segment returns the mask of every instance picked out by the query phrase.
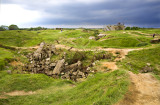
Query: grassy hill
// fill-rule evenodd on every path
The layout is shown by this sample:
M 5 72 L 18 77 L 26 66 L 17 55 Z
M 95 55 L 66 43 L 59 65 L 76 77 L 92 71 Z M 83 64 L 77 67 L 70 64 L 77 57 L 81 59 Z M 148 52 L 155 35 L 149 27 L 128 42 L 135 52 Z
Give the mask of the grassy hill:
M 9 61 L 13 59 L 13 55 L 14 55 L 12 52 L 2 48 L 0 48 L 0 69 L 1 71 L 4 67 Z
M 134 31 L 118 31 L 104 32 L 101 30 L 99 30 L 100 33 L 104 33 L 108 35 L 107 36 L 101 39 L 96 41 L 94 40 L 89 40 L 89 37 L 95 35 L 93 30 L 91 30 L 86 32 L 82 30 L 65 30 L 62 32 L 59 31 L 61 30 L 49 30 L 31 31 L 27 31 L 23 30 L 17 31 L 12 30 L 14 31 L 0 31 L 0 44 L 5 44 L 5 45 L 22 47 L 23 46 L 34 46 L 38 44 L 43 41 L 44 41 L 47 43 L 56 43 L 56 39 L 57 40 L 61 43 L 59 44 L 64 44 L 72 47 L 81 48 L 87 48 L 102 47 L 109 48 L 107 47 L 122 48 L 133 48 L 137 47 L 150 46 L 150 39 L 151 41 L 152 37 L 146 37 L 145 34 L 138 35 L 140 34 L 138 33 L 135 35 Z M 154 30 L 149 33 L 159 32 L 157 31 L 159 30 Z M 138 32 L 145 32 L 144 30 L 140 31 Z
M 9 63 L 13 61 L 19 62 L 18 61 L 24 64 L 28 61 L 25 55 L 34 51 L 30 49 L 28 50 L 15 50 L 15 51 L 8 49 L 0 48 L 0 101 L 0 105 L 47 105 L 51 104 L 56 105 L 92 105 L 90 104 L 99 105 L 111 105 L 117 102 L 122 99 L 128 90 L 130 83 L 129 76 L 127 70 L 131 71 L 135 73 L 138 73 L 145 67 L 149 64 L 152 69 L 151 73 L 158 79 L 160 79 L 160 61 L 159 63 L 160 55 L 160 44 L 151 44 L 150 41 L 153 33 L 159 33 L 160 31 L 159 29 L 142 29 L 138 30 L 112 31 L 105 32 L 102 30 L 98 31 L 108 35 L 96 41 L 94 40 L 89 40 L 89 37 L 95 35 L 94 30 L 84 30 L 80 29 L 78 30 L 64 30 L 61 33 L 60 30 L 50 30 L 30 31 L 22 30 L 4 31 L 0 31 L 0 44 L 9 46 L 20 47 L 37 46 L 40 42 L 44 41 L 47 43 L 57 44 L 56 40 L 58 40 L 60 44 L 69 46 L 77 48 L 99 48 L 97 47 L 106 48 L 146 48 L 135 51 L 130 52 L 122 61 L 117 62 L 119 69 L 111 72 L 103 72 L 97 68 L 98 73 L 90 73 L 87 79 L 84 79 L 78 82 L 75 82 L 70 80 L 54 79 L 43 74 L 36 74 L 24 73 L 18 72 L 23 68 L 16 65 L 14 67 Z M 84 53 L 86 56 L 82 63 L 87 66 L 89 65 L 93 57 L 97 53 L 89 51 Z M 15 92 L 13 91 L 23 91 L 27 92 L 32 91 L 36 94 L 32 94 L 23 96 L 10 96 L 5 93 Z M 72 58 L 73 59 L 78 58 L 78 56 L 73 56 L 76 52 L 65 51 L 69 55 L 65 58 L 70 62 Z M 60 49 L 59 56 L 53 56 L 52 59 L 55 60 L 60 58 L 64 55 L 63 50 Z M 113 62 L 114 58 L 119 56 L 117 51 L 117 55 L 112 55 L 110 60 L 106 59 L 105 62 Z M 6 70 L 11 70 L 13 74 L 8 74 Z M 156 38 L 160 37 L 157 34 Z M 99 53 L 104 53 L 103 51 Z M 6 97 L 2 99 L 1 97 Z
M 22 96 L 10 97 L 6 99 L 0 99 L 0 104 L 3 105 L 7 104 L 14 105 L 20 104 L 39 105 L 46 105 L 50 104 L 59 105 L 88 105 L 93 104 L 110 105 L 116 102 L 123 97 L 123 94 L 125 94 L 127 90 L 129 83 L 128 76 L 125 71 L 121 70 L 118 70 L 113 72 L 107 73 L 98 73 L 94 75 L 90 75 L 87 80 L 81 83 L 72 83 L 71 81 L 63 80 L 54 80 L 48 77 L 41 74 L 20 74 L 8 75 L 3 72 L 2 72 L 4 76 L 1 75 L 0 86 L 1 92 L 7 92 L 17 90 L 23 90 L 27 91 L 32 90 L 32 91 L 37 90 L 35 95 Z
M 129 70 L 136 73 L 139 73 L 141 69 L 142 70 L 146 65 L 147 67 L 147 63 L 151 64 L 150 65 L 151 68 L 152 66 L 153 73 L 160 75 L 160 45 L 157 45 L 155 48 L 145 49 L 138 51 L 134 51 L 129 53 L 125 59 L 121 62 L 119 64 L 121 67 L 127 70 Z

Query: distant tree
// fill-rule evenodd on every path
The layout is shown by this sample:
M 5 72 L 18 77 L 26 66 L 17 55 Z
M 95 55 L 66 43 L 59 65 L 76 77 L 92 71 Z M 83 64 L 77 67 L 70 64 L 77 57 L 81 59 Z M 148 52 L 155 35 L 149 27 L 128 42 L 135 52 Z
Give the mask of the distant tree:
M 131 30 L 137 30 L 141 28 L 138 27 L 131 27 Z
M 0 31 L 3 31 L 8 30 L 8 26 L 2 25 L 0 27 Z
M 9 26 L 9 30 L 18 30 L 19 29 L 17 25 L 16 25 L 13 24 Z
M 32 27 L 27 30 L 29 31 L 35 31 L 42 30 L 46 30 L 48 28 L 40 27 L 41 26 L 33 28 Z
M 131 30 L 131 27 L 126 27 L 125 30 Z
M 6 30 L 2 27 L 0 27 L 0 31 L 4 31 Z
M 141 28 L 139 27 L 126 27 L 125 30 L 139 30 Z

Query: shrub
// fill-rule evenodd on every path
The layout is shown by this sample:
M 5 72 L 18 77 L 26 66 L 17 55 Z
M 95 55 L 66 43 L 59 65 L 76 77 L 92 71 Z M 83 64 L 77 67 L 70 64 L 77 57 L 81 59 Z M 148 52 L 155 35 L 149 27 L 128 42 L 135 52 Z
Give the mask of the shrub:
M 18 30 L 19 29 L 17 25 L 16 25 L 13 24 L 9 26 L 9 30 Z
M 126 27 L 125 30 L 139 30 L 141 28 L 137 27 Z
M 147 42 L 143 42 L 138 44 L 137 43 L 137 47 L 145 46 L 149 44 Z
M 0 31 L 4 31 L 6 30 L 2 27 L 0 27 Z
M 125 30 L 131 30 L 131 27 L 126 27 Z

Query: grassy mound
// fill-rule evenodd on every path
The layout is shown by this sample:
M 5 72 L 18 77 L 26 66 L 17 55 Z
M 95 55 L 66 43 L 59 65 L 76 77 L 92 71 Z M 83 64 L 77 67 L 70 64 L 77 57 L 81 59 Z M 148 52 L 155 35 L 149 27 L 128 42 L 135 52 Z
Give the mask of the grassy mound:
M 36 85 L 33 83 L 35 82 L 23 84 L 26 86 L 26 89 L 31 87 L 35 87 L 43 85 L 46 85 L 48 81 L 48 85 L 52 84 L 52 86 L 48 88 L 42 90 L 38 92 L 34 95 L 25 96 L 21 96 L 11 97 L 7 99 L 0 99 L 1 105 L 6 104 L 15 105 L 19 104 L 24 105 L 22 104 L 31 105 L 46 105 L 50 104 L 59 105 L 84 105 L 95 104 L 100 105 L 98 104 L 105 105 L 110 105 L 118 101 L 126 92 L 129 84 L 128 77 L 128 76 L 125 71 L 121 70 L 118 70 L 113 72 L 107 73 L 97 73 L 96 75 L 92 75 L 85 81 L 81 83 L 79 83 L 74 87 L 68 82 L 70 84 L 66 84 L 66 82 L 67 81 L 62 81 L 61 79 L 61 86 L 55 82 L 49 83 L 53 80 L 48 79 L 41 75 L 42 76 L 39 75 L 37 80 L 31 80 L 31 79 L 28 81 L 37 81 Z M 27 76 L 25 76 L 21 79 L 23 79 L 26 81 Z M 22 84 L 20 83 L 25 81 L 22 81 L 16 82 L 20 84 Z M 45 78 L 43 79 L 41 80 L 40 78 Z M 6 76 L 4 78 L 8 79 L 6 77 Z M 45 83 L 41 83 L 41 81 L 43 82 Z M 30 90 L 34 90 L 36 89 L 32 89 Z M 65 84 L 63 84 L 62 83 L 64 83 L 65 82 Z M 34 79 L 36 78 L 31 78 Z
M 148 43 L 149 45 L 149 40 L 141 38 L 137 39 L 139 38 L 128 37 L 124 38 L 126 37 L 119 37 L 121 38 L 116 38 L 108 39 L 103 42 L 105 47 L 109 46 L 110 47 L 121 47 L 119 48 L 128 47 L 126 48 L 131 47 L 140 47 L 138 45 L 144 42 Z
M 25 46 L 32 46 L 38 44 L 42 41 L 40 37 L 39 38 L 37 33 L 34 33 L 30 31 L 26 31 L 22 30 L 21 32 L 21 30 L 17 31 L 18 30 L 13 30 L 11 31 L 0 31 L 0 44 L 2 44 L 10 46 L 16 46 L 20 47 Z
M 160 76 L 160 65 L 159 67 L 160 63 L 159 61 L 160 59 L 160 46 L 157 46 L 157 47 L 149 49 L 145 49 L 143 50 L 130 52 L 127 56 L 123 61 L 118 64 L 123 66 L 122 67 L 133 72 L 138 73 L 141 69 L 147 65 L 147 63 L 150 63 L 152 68 L 153 68 L 153 72 L 156 74 L 159 74 Z
M 10 75 L 6 73 L 8 72 L 4 71 L 1 71 L 0 74 L 0 93 L 5 92 L 9 92 L 17 90 L 32 91 L 34 91 L 38 89 L 41 89 L 51 86 L 54 81 L 53 79 L 48 77 L 48 76 L 40 74 L 12 74 Z
M 5 49 L 1 48 L 0 49 L 0 70 L 4 69 L 3 68 L 8 62 L 9 61 L 13 58 L 13 53 Z
M 101 39 L 107 39 L 103 41 L 98 40 L 98 41 L 93 40 L 89 40 L 90 35 L 91 36 L 95 36 L 94 31 L 96 30 L 92 30 L 85 32 L 82 30 L 63 30 L 63 32 L 60 32 L 60 30 L 46 30 L 32 31 L 18 30 L 20 31 L 14 30 L 11 31 L 1 31 L 0 34 L 0 44 L 2 44 L 10 46 L 16 46 L 20 47 L 27 46 L 33 46 L 38 44 L 43 41 L 44 41 L 47 43 L 56 43 L 55 39 L 56 40 L 57 40 L 62 44 L 63 44 L 78 48 L 84 48 L 103 47 L 113 47 L 118 48 L 116 47 L 123 48 L 139 47 L 143 46 L 150 45 L 149 40 L 150 42 L 151 38 L 148 38 L 143 35 L 139 36 L 137 32 L 137 36 L 125 33 L 129 31 L 116 31 L 102 32 L 104 31 L 100 30 L 101 33 L 105 33 L 108 35 L 105 37 Z
M 136 38 L 132 37 L 115 37 L 117 38 L 113 38 L 107 39 L 103 41 L 98 41 L 86 39 L 77 39 L 72 41 L 73 43 L 74 44 L 66 43 L 67 45 L 72 46 L 78 48 L 87 48 L 102 47 L 109 48 L 113 47 L 114 48 L 127 48 L 140 47 L 148 45 L 150 45 L 150 42 L 149 44 L 150 39 L 149 38 L 137 37 L 138 38 L 134 37 Z

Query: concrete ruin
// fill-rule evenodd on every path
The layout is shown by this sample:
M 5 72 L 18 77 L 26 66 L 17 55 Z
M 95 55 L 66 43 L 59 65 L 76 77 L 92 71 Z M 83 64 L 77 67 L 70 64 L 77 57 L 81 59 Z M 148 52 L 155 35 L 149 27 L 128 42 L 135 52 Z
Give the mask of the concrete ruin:
M 99 33 L 98 38 L 102 38 L 108 35 L 104 34 L 100 34 Z
M 51 61 L 51 57 L 54 55 L 59 55 L 56 53 L 56 49 L 54 45 L 50 45 L 43 42 L 42 42 L 37 50 L 31 54 L 28 55 L 29 63 L 24 66 L 23 69 L 25 71 L 31 72 L 34 73 L 42 73 L 55 78 L 59 78 L 61 77 L 63 79 L 70 79 L 75 81 L 79 78 L 86 78 L 88 73 L 85 71 L 80 68 L 82 68 L 82 64 L 81 61 L 79 61 L 76 63 L 69 65 L 68 65 L 67 61 L 66 63 L 64 58 L 63 58 L 57 61 L 53 62 Z
M 154 39 L 150 41 L 150 42 L 154 44 L 155 43 L 160 43 L 160 39 Z
M 118 25 L 108 25 L 104 27 L 104 31 L 111 31 L 120 30 L 124 30 L 125 28 L 124 24 L 120 23 L 116 24 Z

